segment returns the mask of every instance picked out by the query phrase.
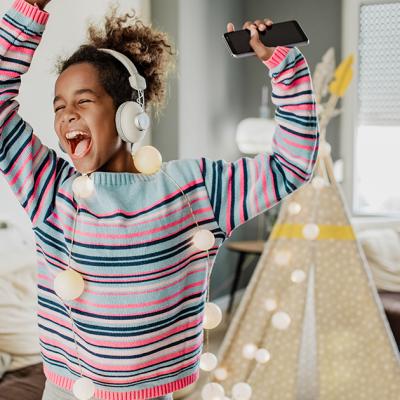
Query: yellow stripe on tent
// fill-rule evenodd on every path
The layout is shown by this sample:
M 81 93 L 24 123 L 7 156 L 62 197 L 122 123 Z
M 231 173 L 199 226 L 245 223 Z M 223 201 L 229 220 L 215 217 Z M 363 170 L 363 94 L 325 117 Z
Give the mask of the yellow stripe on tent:
M 350 225 L 345 226 L 325 225 L 318 225 L 320 231 L 318 236 L 316 240 L 325 240 L 329 239 L 342 240 L 355 240 L 355 235 L 353 230 Z M 292 239 L 302 239 L 306 240 L 302 232 L 305 225 L 301 224 L 276 224 L 271 234 L 270 239 L 279 239 L 283 238 Z

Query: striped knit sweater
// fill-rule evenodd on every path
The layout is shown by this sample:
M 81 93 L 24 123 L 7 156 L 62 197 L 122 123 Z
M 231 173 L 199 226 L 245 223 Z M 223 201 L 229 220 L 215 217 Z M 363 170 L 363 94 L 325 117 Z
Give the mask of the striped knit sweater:
M 99 172 L 92 173 L 96 191 L 88 200 L 75 200 L 71 186 L 78 174 L 70 164 L 41 143 L 31 127 L 18 113 L 18 104 L 15 100 L 19 90 L 22 75 L 27 71 L 48 19 L 48 14 L 22 0 L 17 0 L 2 19 L 0 31 L 1 82 L 0 107 L 0 170 L 32 221 L 38 257 L 38 322 L 45 375 L 52 383 L 69 391 L 79 375 L 79 365 L 66 305 L 55 294 L 52 284 L 56 275 L 67 268 L 75 213 L 79 209 L 70 267 L 83 274 L 85 289 L 81 297 L 70 302 L 84 375 L 96 384 L 95 398 L 119 400 L 151 398 L 181 389 L 197 379 L 203 336 L 202 323 L 207 281 L 207 252 L 196 250 L 191 241 L 196 228 L 184 195 L 162 171 L 173 177 L 190 200 L 199 225 L 214 232 L 217 241 L 209 253 L 211 266 L 220 246 L 236 227 L 269 208 L 305 183 L 311 176 L 318 149 L 318 126 L 309 70 L 306 61 L 297 48 L 278 47 L 266 63 L 272 83 L 272 100 L 277 107 L 275 117 L 277 122 L 272 155 L 264 154 L 231 162 L 202 159 L 173 161 L 163 164 L 161 171 L 152 175 Z

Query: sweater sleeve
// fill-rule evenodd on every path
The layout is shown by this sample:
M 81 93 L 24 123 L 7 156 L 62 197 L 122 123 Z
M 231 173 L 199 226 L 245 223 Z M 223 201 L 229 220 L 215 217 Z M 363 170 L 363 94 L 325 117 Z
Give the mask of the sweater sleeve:
M 61 182 L 73 173 L 73 169 L 67 161 L 57 157 L 56 152 L 45 147 L 33 133 L 32 127 L 18 115 L 19 103 L 14 99 L 18 94 L 22 75 L 28 71 L 34 53 L 40 41 L 49 15 L 37 7 L 31 5 L 23 0 L 15 0 L 11 8 L 3 17 L 0 23 L 0 170 L 24 209 L 25 209 L 34 225 L 45 219 L 53 206 L 57 187 Z
M 241 158 L 234 162 L 227 162 L 223 160 L 214 161 L 204 158 L 200 160 L 200 168 L 216 219 L 223 231 L 229 236 L 233 229 L 273 206 L 302 185 L 311 178 L 317 155 L 319 134 L 315 100 L 313 93 L 310 73 L 306 60 L 297 48 L 277 47 L 270 59 L 263 63 L 269 68 L 272 87 L 272 100 L 276 107 L 275 118 L 277 124 L 273 139 L 271 155 L 262 153 L 253 158 Z

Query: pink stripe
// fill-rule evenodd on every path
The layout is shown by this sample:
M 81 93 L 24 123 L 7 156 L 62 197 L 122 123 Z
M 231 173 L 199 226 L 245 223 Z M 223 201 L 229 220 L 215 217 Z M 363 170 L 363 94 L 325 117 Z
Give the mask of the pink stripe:
M 111 392 L 107 390 L 103 390 L 97 389 L 95 393 L 95 397 L 100 400 L 142 400 L 144 399 L 158 397 L 172 393 L 196 382 L 199 376 L 199 370 L 196 370 L 195 372 L 187 377 L 168 383 L 150 388 L 142 389 L 138 391 L 120 392 Z M 75 381 L 63 376 L 55 374 L 54 372 L 50 371 L 46 365 L 44 365 L 44 372 L 47 379 L 55 385 L 68 391 L 72 391 L 72 387 Z
M 297 104 L 293 105 L 287 105 L 283 107 L 281 109 L 293 111 L 304 110 L 309 110 L 314 111 L 315 109 L 315 104 Z
M 132 212 L 128 212 L 125 210 L 117 209 L 110 213 L 102 214 L 96 214 L 97 217 L 106 217 L 113 216 L 118 213 L 126 216 L 135 216 L 143 212 L 151 209 L 156 206 L 173 197 L 181 191 L 177 190 L 169 194 L 152 204 L 145 208 L 140 210 L 136 210 Z M 181 187 L 183 191 L 197 184 L 202 182 L 202 178 L 192 181 Z M 65 190 L 60 190 L 59 192 L 69 199 L 72 202 L 74 202 L 73 197 L 70 193 L 63 191 Z M 91 212 L 88 208 L 81 204 L 81 209 L 86 211 Z
M 287 154 L 289 159 L 294 160 L 299 160 L 303 162 L 307 165 L 309 164 L 310 160 L 311 159 L 307 158 L 297 155 L 291 151 L 287 148 L 282 146 L 277 142 L 274 139 L 274 146 L 277 148 L 279 148 L 281 153 L 283 154 Z
M 306 64 L 306 60 L 304 58 L 296 62 L 296 64 L 292 67 L 281 72 L 278 76 L 279 81 L 290 78 L 296 74 L 301 68 L 302 66 Z
M 101 239 L 130 239 L 140 237 L 147 235 L 154 235 L 155 233 L 162 232 L 170 228 L 180 224 L 188 220 L 188 219 L 192 220 L 192 215 L 188 209 L 189 214 L 181 218 L 163 226 L 145 231 L 135 233 L 123 234 L 115 234 L 107 233 L 109 234 L 104 234 L 97 232 L 86 232 L 78 230 L 75 231 L 77 235 L 84 237 Z M 204 213 L 211 212 L 211 207 L 201 208 L 203 209 L 194 210 L 194 214 L 197 215 Z M 66 225 L 65 229 L 72 232 L 72 227 Z M 81 242 L 79 243 L 92 244 L 98 244 L 98 242 Z M 163 238 L 171 236 L 171 232 L 167 236 L 161 237 Z M 136 243 L 140 243 L 142 242 L 134 242 Z M 148 242 L 143 242 L 144 243 Z
M 267 176 L 267 172 L 272 170 L 271 169 L 270 160 L 270 156 L 266 156 L 261 158 L 261 162 L 262 172 L 261 170 L 262 185 L 265 204 L 266 208 L 270 208 L 271 205 L 268 193 L 267 184 L 267 180 L 266 182 Z
M 21 53 L 29 56 L 33 56 L 34 50 L 27 48 L 19 47 L 15 45 L 9 45 L 11 44 L 4 39 L 4 38 L 0 37 L 0 47 L 3 49 L 2 54 L 6 53 L 10 55 L 16 54 L 16 56 Z M 6 71 L 1 71 L 2 74 Z M 20 58 L 22 57 L 17 57 Z
M 49 161 L 47 161 L 43 169 L 37 178 L 34 185 L 33 192 L 33 193 L 29 199 L 26 207 L 29 211 L 31 209 L 32 205 L 33 202 L 39 200 L 38 197 L 39 192 L 38 194 L 38 188 L 41 182 L 42 176 L 46 173 L 49 168 L 50 163 L 50 159 Z M 34 217 L 34 221 L 33 222 L 35 223 L 37 219 L 40 215 L 39 210 L 42 208 L 43 204 L 43 199 L 42 202 L 38 211 Z M 50 183 L 47 187 L 44 193 L 48 193 L 49 189 L 51 186 L 51 180 Z M 54 176 L 52 180 L 54 183 Z
M 38 41 L 40 38 L 40 36 L 36 34 L 32 33 L 31 34 L 27 34 L 23 31 L 11 24 L 6 20 L 2 19 L 1 23 L 2 27 L 6 26 L 10 29 L 4 29 L 13 36 L 18 39 L 22 38 L 27 39 L 30 41 Z
M 181 333 L 199 326 L 202 321 L 202 316 L 192 321 L 183 323 L 165 331 L 155 336 L 140 340 L 131 338 L 130 341 L 124 342 L 117 342 L 102 340 L 94 340 L 93 336 L 82 331 L 77 335 L 87 344 L 93 346 L 102 346 L 112 348 L 108 350 L 121 349 L 131 349 L 138 348 L 142 346 L 150 345 L 166 339 L 173 335 Z M 39 310 L 37 315 L 69 330 L 71 329 L 71 322 L 63 320 L 55 315 L 49 313 L 42 310 Z M 42 340 L 47 343 L 59 347 L 63 345 L 58 341 L 43 337 Z
M 161 210 L 153 213 L 149 216 L 145 215 L 146 216 L 137 217 L 133 220 L 127 220 L 122 223 L 107 223 L 107 221 L 103 221 L 102 223 L 98 223 L 84 215 L 81 215 L 80 221 L 80 225 L 88 226 L 101 227 L 104 229 L 109 228 L 124 228 L 124 229 L 138 226 L 152 222 L 158 221 L 162 219 L 181 212 L 188 207 L 184 204 L 177 208 L 175 203 L 170 206 L 166 206 Z M 60 214 L 61 214 L 70 220 L 72 225 L 76 211 L 70 212 L 71 208 L 69 208 L 60 203 L 57 208 L 59 210 L 59 215 L 55 211 L 51 214 L 53 218 L 49 218 L 49 221 L 56 220 L 61 222 Z M 190 203 L 193 205 L 202 201 L 209 200 L 208 195 L 192 199 L 189 195 Z M 53 223 L 54 226 L 60 228 L 60 225 Z M 164 211 L 170 211 L 166 213 L 166 215 Z M 210 212 L 211 208 L 209 208 Z
M 40 308 L 38 311 L 38 316 L 47 319 L 56 324 L 65 328 L 70 332 L 71 330 L 71 324 L 70 320 L 66 321 L 60 318 L 55 315 L 49 313 Z M 57 342 L 57 347 L 61 346 L 61 344 Z
M 303 76 L 296 79 L 290 84 L 286 84 L 278 82 L 276 82 L 276 84 L 277 86 L 282 88 L 282 91 L 284 87 L 286 91 L 287 90 L 293 88 L 303 83 L 310 82 L 310 78 L 309 75 L 305 75 L 307 76 Z
M 245 162 L 243 158 L 241 158 L 238 163 L 239 167 L 240 181 L 240 191 L 239 196 L 240 200 L 239 209 L 239 213 L 240 223 L 243 223 L 245 220 L 244 214 L 245 204 L 244 194 L 245 190 L 244 183 L 245 178 L 244 177 L 244 162 Z
M 180 290 L 169 296 L 159 299 L 152 301 L 140 303 L 132 304 L 104 304 L 92 302 L 88 300 L 81 298 L 76 299 L 75 302 L 82 305 L 93 306 L 97 308 L 104 309 L 131 309 L 138 308 L 149 307 L 164 303 L 170 300 L 175 298 L 181 294 L 189 290 L 190 289 L 203 286 L 203 281 L 198 281 L 185 286 Z M 150 312 L 151 311 L 147 311 L 142 314 Z
M 189 346 L 182 350 L 174 352 L 152 359 L 149 361 L 136 364 L 134 359 L 131 365 L 112 365 L 108 366 L 109 369 L 116 372 L 132 372 L 176 358 L 184 356 L 198 349 L 200 343 L 196 343 L 191 346 Z M 113 382 L 118 381 L 118 383 L 132 383 L 145 378 L 148 379 L 159 374 L 159 372 L 146 373 L 146 372 L 141 373 L 139 377 L 123 378 L 102 377 L 89 371 L 86 371 L 86 376 L 104 382 Z M 73 370 L 80 368 L 72 363 L 65 357 L 52 352 L 42 347 L 43 353 L 50 359 L 64 363 L 65 363 Z M 102 370 L 106 369 L 108 367 L 103 363 L 98 363 L 93 361 L 93 356 L 88 355 L 89 358 L 84 357 L 82 353 L 80 355 L 81 360 L 86 362 L 93 367 Z M 59 347 L 69 355 L 73 356 L 75 352 L 71 348 L 69 352 L 61 343 L 53 340 L 41 337 L 41 340 L 47 344 Z M 193 363 L 193 358 L 185 362 L 179 363 L 174 370 L 180 370 Z M 166 371 L 170 371 L 168 368 Z
M 310 151 L 314 150 L 315 146 L 315 144 L 310 146 L 308 145 L 304 145 L 293 141 L 288 139 L 289 138 L 284 137 L 282 138 L 284 142 L 291 146 L 302 149 Z
M 257 183 L 259 180 L 260 173 L 259 170 L 259 159 L 261 162 L 261 158 L 267 157 L 269 156 L 260 155 L 258 158 L 254 159 L 253 164 L 255 167 L 255 179 L 253 179 L 252 192 L 253 190 L 255 204 L 256 206 L 256 213 L 258 214 L 260 213 L 260 209 L 258 197 L 257 188 Z
M 96 311 L 96 316 L 104 316 L 123 317 L 140 317 L 140 316 L 144 317 L 151 311 L 147 311 L 140 313 L 113 313 L 113 314 L 101 312 L 97 310 Z M 178 305 L 180 301 L 184 301 L 188 299 L 188 296 L 196 295 L 201 294 L 201 290 L 199 291 L 193 291 L 187 294 L 188 295 L 179 299 L 178 303 L 165 305 L 165 307 L 161 307 L 156 311 L 163 311 L 168 308 L 173 307 Z M 81 308 L 82 307 L 76 307 L 74 304 L 73 311 L 80 311 L 87 312 L 87 309 L 85 307 Z M 202 285 L 195 285 L 197 286 L 201 286 L 201 287 L 205 284 L 203 280 Z M 75 303 L 78 303 L 78 300 L 74 300 Z M 151 318 L 151 316 L 148 317 Z
M 230 221 L 231 206 L 232 198 L 231 200 L 232 192 L 232 163 L 228 164 L 228 176 L 227 181 L 228 185 L 227 190 L 227 195 L 226 216 L 226 233 L 230 233 L 232 229 Z
M 30 151 L 32 148 L 28 146 L 27 146 L 22 150 L 24 151 L 19 151 L 19 154 L 13 166 L 14 167 L 17 165 L 21 158 L 23 162 L 20 168 L 16 172 L 14 176 L 9 182 L 11 186 L 14 186 L 16 183 L 20 178 L 20 177 L 27 167 L 27 164 L 31 162 L 32 160 L 32 154 Z M 27 182 L 27 178 L 32 176 L 32 172 L 30 169 L 30 172 L 24 182 L 24 184 L 19 188 L 18 195 L 22 189 L 23 186 L 25 186 L 26 182 Z M 14 168 L 13 168 L 5 175 L 7 176 L 11 175 L 10 174 L 15 172 Z M 26 152 L 29 151 L 29 154 L 25 157 L 23 152 Z
M 140 290 L 123 292 L 117 291 L 99 291 L 87 289 L 85 293 L 93 295 L 104 296 L 120 296 L 118 297 L 127 296 L 139 296 L 145 294 L 155 293 L 161 291 L 163 291 L 169 288 L 177 285 L 181 282 L 188 279 L 192 275 L 198 274 L 204 271 L 207 268 L 202 268 L 200 269 L 194 269 L 189 272 L 181 278 L 177 280 L 172 281 L 170 284 L 163 286 L 156 285 L 155 289 L 149 289 L 146 285 L 141 292 Z
M 300 169 L 300 168 L 293 164 L 290 164 L 289 166 L 287 163 L 285 159 L 280 155 L 282 154 L 276 153 L 276 157 L 280 159 L 282 164 L 288 165 L 290 168 L 293 169 L 299 173 L 299 174 L 303 176 L 305 175 L 304 171 Z
M 183 264 L 181 260 L 174 265 L 170 267 L 168 266 L 164 267 L 152 275 L 153 279 L 158 279 L 163 277 L 167 275 L 175 273 L 176 271 L 185 267 L 191 262 L 197 261 L 199 259 L 204 256 L 204 252 L 197 252 L 199 253 L 194 253 L 188 258 L 184 258 L 185 262 Z M 148 276 L 146 276 L 141 279 L 136 278 L 128 279 L 124 279 L 123 283 L 137 283 L 142 282 L 148 280 Z M 100 282 L 100 283 L 104 282 L 104 279 L 98 279 L 90 277 L 85 277 L 85 281 L 95 283 Z M 218 250 L 210 251 L 210 257 L 216 254 Z M 148 275 L 148 271 L 143 271 L 143 275 Z M 135 275 L 141 275 L 140 273 L 135 273 Z
M 80 332 L 80 335 L 84 341 L 90 345 L 95 346 L 99 346 L 110 347 L 114 349 L 134 348 L 152 344 L 164 340 L 170 336 L 184 332 L 187 330 L 192 329 L 202 322 L 202 318 L 198 318 L 188 323 L 186 322 L 180 325 L 168 330 L 163 333 L 150 338 L 144 339 L 143 340 L 131 339 L 131 341 L 125 342 L 116 342 L 101 340 L 94 340 L 91 334 L 87 334 L 84 332 Z

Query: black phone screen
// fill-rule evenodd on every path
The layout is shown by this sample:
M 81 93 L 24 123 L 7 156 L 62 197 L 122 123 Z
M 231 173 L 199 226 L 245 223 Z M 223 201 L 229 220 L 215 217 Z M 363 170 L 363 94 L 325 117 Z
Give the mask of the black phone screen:
M 259 35 L 261 40 L 265 46 L 270 47 L 293 45 L 299 43 L 304 44 L 308 44 L 308 39 L 303 31 L 297 21 L 292 20 L 273 24 L 264 31 L 259 31 Z M 254 50 L 249 46 L 250 36 L 250 31 L 248 29 L 224 33 L 226 41 L 234 54 L 250 53 Z

